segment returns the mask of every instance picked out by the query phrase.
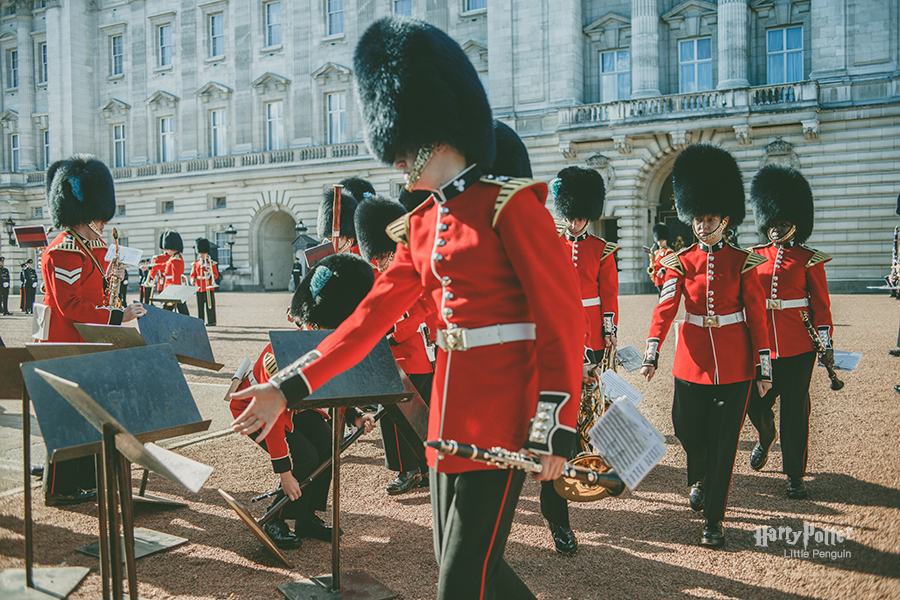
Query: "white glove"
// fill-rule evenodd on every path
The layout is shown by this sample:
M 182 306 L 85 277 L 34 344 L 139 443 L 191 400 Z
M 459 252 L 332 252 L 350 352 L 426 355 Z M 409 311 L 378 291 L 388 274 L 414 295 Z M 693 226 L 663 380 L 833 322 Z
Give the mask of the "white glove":
M 3 287 L 8 288 L 9 286 L 9 282 L 4 282 L 3 285 Z
M 32 285 L 32 287 L 36 288 L 38 284 L 36 283 L 38 282 L 34 282 Z

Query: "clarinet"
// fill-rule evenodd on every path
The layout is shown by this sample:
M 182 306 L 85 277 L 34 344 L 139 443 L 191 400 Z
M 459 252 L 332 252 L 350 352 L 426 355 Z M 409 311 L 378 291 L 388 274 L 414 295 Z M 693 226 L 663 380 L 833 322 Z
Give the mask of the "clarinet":
M 513 468 L 536 474 L 542 472 L 542 464 L 532 456 L 498 447 L 494 447 L 489 450 L 472 445 L 460 444 L 452 440 L 438 440 L 426 442 L 426 446 L 437 450 L 440 454 L 453 455 L 505 469 Z M 604 473 L 591 469 L 574 466 L 566 461 L 562 477 L 578 480 L 591 486 L 600 486 L 606 488 L 611 496 L 617 496 L 624 492 L 625 484 L 613 470 Z
M 813 328 L 808 312 L 800 310 L 800 315 L 806 329 L 812 341 L 814 349 L 819 357 L 824 360 L 826 349 L 822 344 L 820 339 Z M 845 384 L 838 377 L 833 367 L 823 362 L 831 382 L 831 389 L 836 391 L 842 388 Z

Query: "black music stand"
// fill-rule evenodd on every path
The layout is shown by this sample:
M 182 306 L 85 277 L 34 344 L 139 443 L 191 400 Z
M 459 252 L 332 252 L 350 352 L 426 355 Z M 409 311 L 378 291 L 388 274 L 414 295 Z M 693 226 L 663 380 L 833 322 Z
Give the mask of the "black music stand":
M 148 345 L 161 344 L 171 345 L 180 363 L 218 371 L 225 365 L 215 362 L 204 320 L 144 304 L 147 311 L 138 321 L 141 335 Z
M 410 394 L 405 390 L 400 378 L 397 366 L 386 340 L 381 340 L 365 359 L 354 367 L 333 378 L 301 402 L 300 409 L 331 408 L 335 410 L 345 407 L 375 404 L 389 405 L 409 400 Z M 290 600 L 348 600 L 352 599 L 385 600 L 396 599 L 399 595 L 362 570 L 340 571 L 340 453 L 342 438 L 342 419 L 332 418 L 333 425 L 332 486 L 332 574 L 291 582 L 277 587 Z M 287 365 L 316 347 L 331 331 L 273 331 L 269 334 L 277 365 Z
M 170 347 L 159 345 L 107 352 L 102 355 L 88 355 L 24 364 L 21 368 L 52 461 L 102 453 L 102 460 L 98 459 L 98 491 L 105 497 L 99 501 L 100 538 L 95 555 L 100 557 L 104 599 L 109 598 L 109 578 L 113 578 L 113 595 L 120 599 L 122 581 L 119 537 L 120 509 L 130 594 L 136 599 L 137 590 L 134 560 L 147 554 L 136 555 L 129 460 L 181 483 L 193 491 L 199 488 L 198 479 L 208 476 L 208 468 L 151 444 L 141 446 L 142 442 L 156 441 L 207 429 L 210 422 L 202 420 Z M 143 547 L 152 553 L 185 543 L 186 539 L 168 535 L 162 544 L 158 533 L 153 534 Z M 53 384 L 46 382 L 45 376 L 55 380 Z M 79 551 L 89 554 L 83 546 Z

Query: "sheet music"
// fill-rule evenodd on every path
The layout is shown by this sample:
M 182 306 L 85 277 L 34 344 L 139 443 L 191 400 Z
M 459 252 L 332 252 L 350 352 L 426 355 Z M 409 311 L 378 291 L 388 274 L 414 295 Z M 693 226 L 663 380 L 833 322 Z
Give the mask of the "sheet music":
M 641 354 L 636 348 L 634 344 L 630 344 L 627 346 L 617 349 L 616 354 L 618 361 L 627 372 L 632 372 L 638 369 L 642 366 L 643 358 Z
M 835 370 L 852 371 L 856 369 L 862 357 L 862 353 L 835 350 L 834 352 Z
M 140 261 L 143 251 L 140 249 L 122 246 L 119 246 L 119 259 L 123 264 L 136 267 L 139 266 Z M 115 255 L 115 244 L 108 246 L 108 250 L 104 258 L 105 261 L 110 262 L 112 261 Z
M 622 397 L 629 399 L 635 406 L 642 401 L 643 395 L 630 385 L 620 376 L 612 370 L 608 370 L 601 375 L 600 378 L 604 385 L 604 390 L 607 397 L 613 399 L 617 400 Z
M 628 399 L 621 399 L 612 404 L 589 432 L 592 445 L 599 450 L 600 455 L 614 468 L 628 488 L 633 490 L 666 453 L 664 438 L 656 429 L 637 409 Z

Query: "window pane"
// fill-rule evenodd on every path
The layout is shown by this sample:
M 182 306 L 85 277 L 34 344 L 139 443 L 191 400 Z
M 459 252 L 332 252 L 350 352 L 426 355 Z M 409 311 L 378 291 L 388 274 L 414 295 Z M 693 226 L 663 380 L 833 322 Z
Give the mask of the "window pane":
M 396 15 L 410 17 L 412 16 L 412 0 L 395 0 L 394 7 L 394 11 Z
M 767 33 L 767 50 L 769 53 L 783 51 L 783 30 L 772 30 Z
M 697 56 L 698 60 L 711 60 L 711 38 L 705 38 L 703 39 L 697 40 Z
M 481 9 L 486 7 L 487 0 L 467 0 L 467 7 L 466 5 L 467 10 L 472 10 Z
M 273 46 L 281 44 L 281 2 L 272 2 L 266 5 L 267 42 L 267 46 Z
M 606 73 L 615 71 L 615 53 L 611 52 L 603 53 L 602 52 L 601 59 L 602 64 L 601 68 L 601 72 Z
M 616 52 L 617 60 L 617 71 L 630 70 L 630 54 L 628 50 L 624 50 Z
M 769 55 L 767 63 L 767 82 L 770 84 L 775 84 L 784 83 L 784 59 L 782 54 L 778 54 L 776 55 Z
M 683 62 L 694 61 L 694 43 L 693 39 L 688 41 L 683 41 L 679 43 L 680 51 L 680 61 Z
M 343 33 L 343 0 L 328 0 L 328 35 L 335 35 Z
M 802 48 L 802 27 L 793 27 L 786 30 L 787 43 L 786 46 L 788 50 L 797 50 Z
M 621 100 L 629 98 L 631 93 L 631 76 L 630 72 L 618 74 L 618 95 L 617 99 Z
M 802 56 L 802 52 L 791 52 L 786 54 L 787 70 L 785 82 L 794 82 L 801 81 L 803 77 Z
M 694 64 L 680 66 L 680 93 L 691 93 L 696 91 Z
M 697 91 L 704 91 L 712 89 L 712 66 L 711 62 L 705 62 L 697 64 Z

